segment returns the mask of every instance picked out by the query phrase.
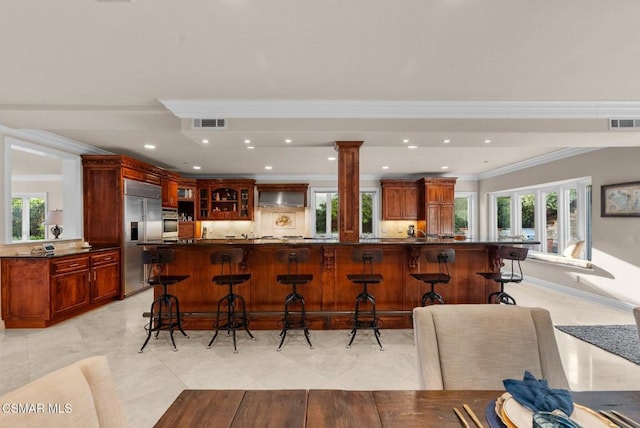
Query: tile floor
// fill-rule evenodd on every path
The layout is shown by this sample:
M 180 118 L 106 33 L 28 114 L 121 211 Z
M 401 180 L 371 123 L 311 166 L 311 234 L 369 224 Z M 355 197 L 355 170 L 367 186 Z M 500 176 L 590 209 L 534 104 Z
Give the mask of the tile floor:
M 205 349 L 213 333 L 209 331 L 191 331 L 189 340 L 176 335 L 179 352 L 173 352 L 163 333 L 158 341 L 152 340 L 141 355 L 137 352 L 145 337 L 143 311 L 147 310 L 152 295 L 147 291 L 46 329 L 22 330 L 0 330 L 0 394 L 87 356 L 107 354 L 116 384 L 132 427 L 151 427 L 183 389 L 211 388 L 246 389 L 316 388 L 369 390 L 417 388 L 412 330 L 382 330 L 382 339 L 385 350 L 381 353 L 370 332 L 359 332 L 352 348 L 347 350 L 348 331 L 312 331 L 313 350 L 307 347 L 301 332 L 291 332 L 281 352 L 275 350 L 279 342 L 278 331 L 253 331 L 258 340 L 250 342 L 245 334 L 239 334 L 239 354 L 233 354 L 230 338 L 223 334 L 212 349 Z M 637 389 L 640 384 L 640 367 L 558 331 L 556 335 L 565 368 L 573 390 L 596 390 Z M 633 315 L 532 285 L 521 285 L 508 288 L 520 305 L 545 307 L 551 312 L 554 324 L 634 324 Z

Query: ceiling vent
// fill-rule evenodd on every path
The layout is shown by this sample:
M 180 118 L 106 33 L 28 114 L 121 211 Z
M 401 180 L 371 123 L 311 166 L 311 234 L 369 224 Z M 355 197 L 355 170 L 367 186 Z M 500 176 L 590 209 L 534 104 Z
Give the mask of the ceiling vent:
M 640 119 L 609 119 L 609 130 L 640 130 Z
M 192 119 L 192 129 L 226 129 L 226 119 L 220 118 L 218 119 Z

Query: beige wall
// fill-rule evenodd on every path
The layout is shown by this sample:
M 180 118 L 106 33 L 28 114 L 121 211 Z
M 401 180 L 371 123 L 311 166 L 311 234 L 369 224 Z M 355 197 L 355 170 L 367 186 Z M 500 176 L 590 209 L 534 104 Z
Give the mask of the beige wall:
M 640 181 L 640 147 L 603 149 L 488 179 L 479 182 L 478 191 L 480 219 L 482 233 L 485 237 L 488 229 L 487 210 L 488 193 L 501 190 L 588 176 L 592 178 L 593 194 L 592 217 L 593 244 L 592 255 L 593 269 L 575 268 L 530 260 L 525 263 L 526 275 L 546 281 L 611 298 L 640 307 L 640 218 L 613 218 L 600 216 L 600 199 L 601 185 L 633 181 Z

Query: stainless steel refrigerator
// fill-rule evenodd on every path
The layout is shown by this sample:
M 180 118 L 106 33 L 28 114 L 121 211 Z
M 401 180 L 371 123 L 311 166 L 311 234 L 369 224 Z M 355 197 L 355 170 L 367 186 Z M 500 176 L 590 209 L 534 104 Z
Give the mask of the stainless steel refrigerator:
M 162 221 L 161 186 L 125 179 L 124 188 L 125 199 L 124 222 L 124 229 L 125 242 L 124 249 L 125 271 L 124 279 L 125 295 L 130 295 L 146 287 L 144 266 L 141 261 L 142 246 L 138 245 L 139 242 L 162 241 Z

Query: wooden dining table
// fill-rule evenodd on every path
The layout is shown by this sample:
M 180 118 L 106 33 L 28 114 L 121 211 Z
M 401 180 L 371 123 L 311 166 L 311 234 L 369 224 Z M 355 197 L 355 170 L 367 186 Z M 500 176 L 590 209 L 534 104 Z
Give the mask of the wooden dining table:
M 462 423 L 453 411 L 453 407 L 461 409 L 470 427 L 475 427 L 472 419 L 463 409 L 464 403 L 470 407 L 484 427 L 488 427 L 486 408 L 505 391 L 449 390 L 445 391 L 405 390 L 365 391 L 333 390 L 184 390 L 175 400 L 154 427 L 329 427 L 333 428 L 368 427 L 462 427 Z M 571 393 L 575 402 L 596 410 L 616 410 L 640 422 L 640 391 L 585 391 Z

